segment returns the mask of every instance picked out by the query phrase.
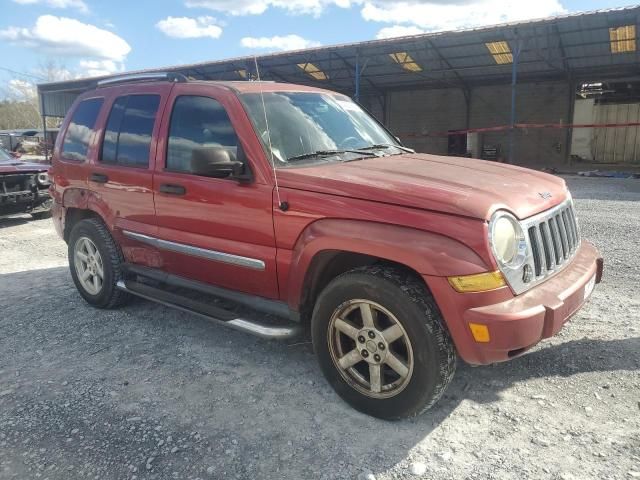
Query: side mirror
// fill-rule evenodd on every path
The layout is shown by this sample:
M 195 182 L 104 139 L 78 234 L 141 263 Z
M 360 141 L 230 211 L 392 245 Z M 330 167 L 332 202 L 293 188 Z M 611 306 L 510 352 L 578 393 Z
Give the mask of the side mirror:
M 234 154 L 224 147 L 205 147 L 192 150 L 191 166 L 191 173 L 197 175 L 218 178 L 234 177 L 243 175 L 244 171 L 244 164 L 236 159 Z

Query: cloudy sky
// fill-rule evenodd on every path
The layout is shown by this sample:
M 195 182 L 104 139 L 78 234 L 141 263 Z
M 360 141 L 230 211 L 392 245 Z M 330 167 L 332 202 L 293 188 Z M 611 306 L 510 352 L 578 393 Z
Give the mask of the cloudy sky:
M 58 75 L 73 77 L 99 75 L 114 72 L 218 59 L 261 53 L 411 34 L 426 31 L 437 31 L 479 26 L 566 13 L 632 5 L 637 2 L 597 0 L 317 0 L 1 0 L 0 41 L 3 60 L 0 64 L 0 95 L 25 82 L 38 80 L 43 74 L 43 65 L 53 62 L 62 70 Z

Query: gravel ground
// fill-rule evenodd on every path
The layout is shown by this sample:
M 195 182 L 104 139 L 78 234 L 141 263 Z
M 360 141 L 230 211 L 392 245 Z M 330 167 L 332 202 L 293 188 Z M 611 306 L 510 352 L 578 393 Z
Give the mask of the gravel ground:
M 429 479 L 640 479 L 640 245 L 640 180 L 569 178 L 584 234 L 601 248 L 606 264 L 604 283 L 598 286 L 589 304 L 554 338 L 542 343 L 526 356 L 504 364 L 474 368 L 462 364 L 444 399 L 431 411 L 417 419 L 392 423 L 369 418 L 347 407 L 323 380 L 308 343 L 288 344 L 264 341 L 139 299 L 120 311 L 99 311 L 88 307 L 76 292 L 67 269 L 66 248 L 49 221 L 30 221 L 27 217 L 0 221 L 0 478 L 191 479 L 199 478 L 368 479 L 424 478 Z

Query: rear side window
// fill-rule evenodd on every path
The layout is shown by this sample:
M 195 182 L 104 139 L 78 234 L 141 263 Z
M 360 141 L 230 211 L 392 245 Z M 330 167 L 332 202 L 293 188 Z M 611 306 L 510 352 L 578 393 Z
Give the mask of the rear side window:
M 160 99 L 160 95 L 131 95 L 117 98 L 113 105 L 108 119 L 102 147 L 101 162 L 109 164 L 144 167 L 148 166 L 152 134 Z
M 192 152 L 197 149 L 218 146 L 226 147 L 236 157 L 238 141 L 236 134 L 228 115 L 223 106 L 217 101 L 209 97 L 195 96 L 180 96 L 175 101 L 171 117 L 166 164 L 167 170 L 190 173 Z
M 67 159 L 79 161 L 85 161 L 87 157 L 87 153 L 90 142 L 94 132 L 95 124 L 103 102 L 103 98 L 94 98 L 80 102 L 73 115 L 64 138 L 62 149 L 62 156 Z

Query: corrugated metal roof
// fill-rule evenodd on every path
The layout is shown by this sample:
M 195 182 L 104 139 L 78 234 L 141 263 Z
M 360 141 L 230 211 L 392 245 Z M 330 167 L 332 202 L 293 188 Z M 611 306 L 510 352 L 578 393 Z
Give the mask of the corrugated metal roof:
M 263 55 L 257 57 L 263 79 L 318 86 L 353 94 L 355 86 L 355 66 L 358 61 L 363 68 L 361 79 L 361 92 L 375 94 L 386 90 L 410 87 L 433 88 L 448 86 L 467 88 L 475 85 L 502 83 L 511 80 L 512 64 L 498 65 L 484 44 L 488 42 L 507 41 L 513 53 L 521 45 L 518 69 L 520 81 L 571 79 L 575 81 L 640 76 L 640 52 L 613 54 L 610 45 L 609 28 L 625 25 L 638 25 L 640 17 L 640 6 L 598 11 L 456 31 L 430 33 L 391 39 L 377 40 Z M 231 59 L 137 71 L 132 73 L 167 71 L 178 72 L 197 79 L 210 80 L 242 80 L 237 70 L 255 71 L 254 57 L 240 57 Z M 93 87 L 98 78 L 93 78 L 37 85 L 48 115 L 59 115 L 69 107 L 69 100 L 81 92 Z M 423 71 L 411 72 L 392 60 L 390 54 L 407 51 Z M 312 63 L 329 76 L 327 81 L 315 80 L 296 65 Z

